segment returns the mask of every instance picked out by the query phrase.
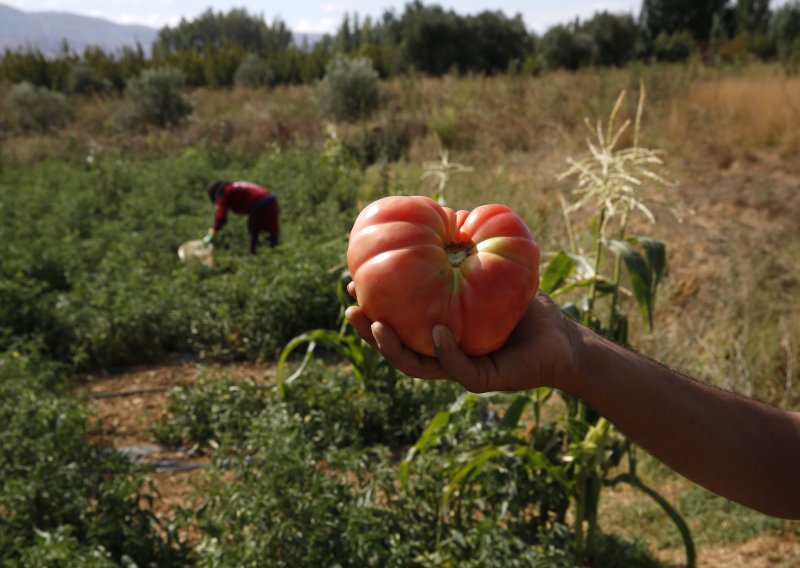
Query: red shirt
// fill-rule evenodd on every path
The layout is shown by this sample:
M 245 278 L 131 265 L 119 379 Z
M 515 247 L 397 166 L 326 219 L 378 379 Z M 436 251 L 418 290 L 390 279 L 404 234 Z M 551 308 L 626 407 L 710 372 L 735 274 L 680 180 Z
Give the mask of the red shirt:
M 227 185 L 216 202 L 214 230 L 217 231 L 223 227 L 227 220 L 227 214 L 229 210 L 239 214 L 248 214 L 256 201 L 263 197 L 271 195 L 271 192 L 265 188 L 254 183 L 238 181 Z

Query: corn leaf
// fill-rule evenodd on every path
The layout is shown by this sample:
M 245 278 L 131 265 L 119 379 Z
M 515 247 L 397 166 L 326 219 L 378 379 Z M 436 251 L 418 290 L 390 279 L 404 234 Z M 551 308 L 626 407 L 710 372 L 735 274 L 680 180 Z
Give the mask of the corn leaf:
M 543 271 L 540 281 L 540 287 L 545 293 L 550 294 L 559 289 L 574 270 L 576 265 L 573 259 L 564 251 L 560 251 L 547 263 Z
M 609 240 L 608 245 L 609 249 L 621 256 L 626 266 L 633 293 L 645 323 L 652 329 L 653 323 L 652 317 L 653 307 L 653 291 L 651 271 L 649 265 L 645 259 L 630 242 L 617 240 Z
M 517 426 L 522 415 L 531 400 L 530 396 L 526 394 L 517 397 L 507 409 L 499 425 L 502 429 L 513 430 Z

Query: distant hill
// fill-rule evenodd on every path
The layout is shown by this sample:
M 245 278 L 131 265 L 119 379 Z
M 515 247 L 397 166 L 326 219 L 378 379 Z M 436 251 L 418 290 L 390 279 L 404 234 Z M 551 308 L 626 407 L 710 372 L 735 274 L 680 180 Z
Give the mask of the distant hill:
M 36 48 L 48 55 L 56 53 L 65 39 L 73 50 L 80 52 L 87 46 L 94 45 L 112 52 L 123 46 L 135 46 L 137 40 L 148 53 L 158 33 L 157 29 L 141 25 L 128 25 L 118 24 L 104 19 L 63 12 L 25 12 L 0 3 L 0 49 L 24 47 Z
M 0 50 L 30 47 L 37 48 L 47 56 L 58 52 L 65 39 L 68 43 L 71 49 L 80 53 L 86 46 L 99 46 L 106 51 L 113 52 L 124 46 L 135 46 L 138 40 L 148 55 L 159 30 L 148 26 L 118 24 L 104 19 L 64 12 L 25 12 L 0 3 Z M 295 45 L 302 46 L 304 39 L 310 47 L 322 39 L 322 34 L 304 34 L 294 33 Z

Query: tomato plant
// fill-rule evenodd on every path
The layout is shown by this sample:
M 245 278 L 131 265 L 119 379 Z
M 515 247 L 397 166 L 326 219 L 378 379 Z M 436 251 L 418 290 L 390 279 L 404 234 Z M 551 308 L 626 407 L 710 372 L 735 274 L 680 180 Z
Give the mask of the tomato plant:
M 529 302 L 538 289 L 540 251 L 528 228 L 518 215 L 504 205 L 482 205 L 471 211 L 453 211 L 424 196 L 393 196 L 380 199 L 367 206 L 358 216 L 351 232 L 347 255 L 348 266 L 356 284 L 359 303 L 371 320 L 388 323 L 407 346 L 422 354 L 434 355 L 431 333 L 434 325 L 443 324 L 449 327 L 464 352 L 471 355 L 485 354 L 499 348 L 525 313 Z

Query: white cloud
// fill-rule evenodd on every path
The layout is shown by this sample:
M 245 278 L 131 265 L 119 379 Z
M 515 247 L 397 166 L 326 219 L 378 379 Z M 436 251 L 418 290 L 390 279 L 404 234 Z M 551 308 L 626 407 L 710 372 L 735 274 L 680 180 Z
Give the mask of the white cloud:
M 314 34 L 325 33 L 334 33 L 340 24 L 340 19 L 331 17 L 329 18 L 323 18 L 316 20 L 301 19 L 295 25 L 290 27 L 292 30 L 299 33 L 310 33 Z
M 355 7 L 349 5 L 328 3 L 322 6 L 323 13 L 330 14 L 332 13 L 337 14 L 342 14 L 346 12 L 351 12 L 356 11 Z
M 137 14 L 132 14 L 122 13 L 117 17 L 116 21 L 128 24 L 139 24 L 157 28 L 168 26 L 176 26 L 180 21 L 181 16 L 161 13 Z

